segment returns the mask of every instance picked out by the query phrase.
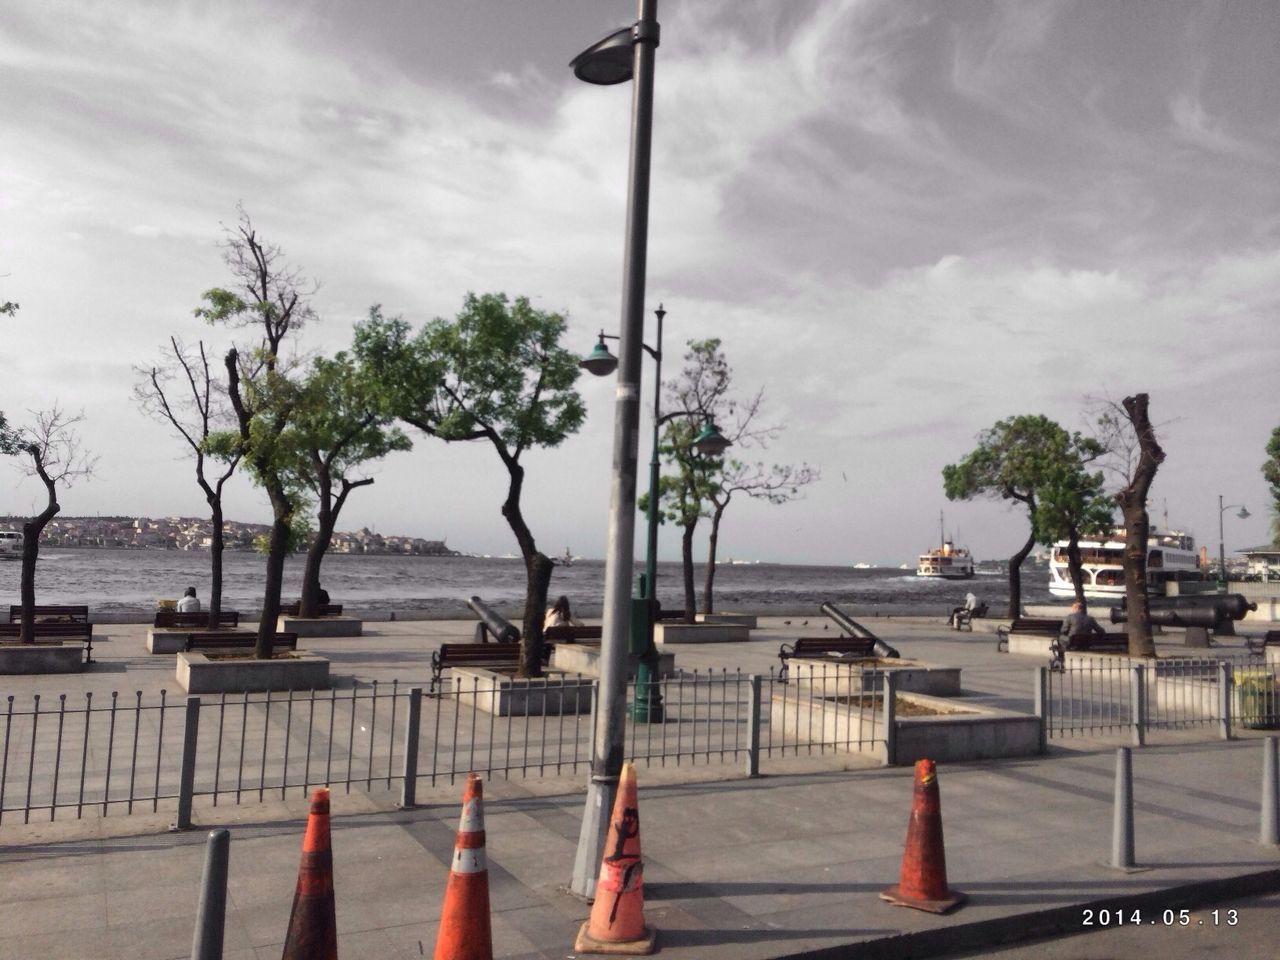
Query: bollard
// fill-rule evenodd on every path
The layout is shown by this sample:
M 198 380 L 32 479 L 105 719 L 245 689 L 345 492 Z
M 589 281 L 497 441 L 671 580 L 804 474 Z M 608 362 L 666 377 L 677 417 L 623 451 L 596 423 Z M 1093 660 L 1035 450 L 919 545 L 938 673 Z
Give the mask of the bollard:
M 229 854 L 230 832 L 224 828 L 210 831 L 207 842 L 205 862 L 193 936 L 192 960 L 222 960 L 223 950 Z
M 1129 747 L 1122 747 L 1117 750 L 1115 781 L 1115 789 L 1111 867 L 1118 869 L 1126 869 L 1135 866 L 1134 827 L 1132 784 L 1131 751 Z
M 1267 737 L 1264 741 L 1264 753 L 1260 842 L 1266 845 L 1280 845 L 1280 809 L 1277 805 L 1280 801 L 1280 760 L 1278 760 L 1278 741 L 1276 737 Z

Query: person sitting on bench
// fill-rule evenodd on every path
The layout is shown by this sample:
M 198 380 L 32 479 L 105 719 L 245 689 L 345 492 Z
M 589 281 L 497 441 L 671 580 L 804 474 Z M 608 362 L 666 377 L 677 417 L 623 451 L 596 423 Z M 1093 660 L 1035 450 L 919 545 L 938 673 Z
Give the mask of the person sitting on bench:
M 965 603 L 952 609 L 949 619 L 949 625 L 957 630 L 962 623 L 969 621 L 975 616 L 980 617 L 986 613 L 987 605 L 979 602 L 975 594 L 971 591 L 966 594 Z
M 180 599 L 176 605 L 177 612 L 185 613 L 200 612 L 201 608 L 201 604 L 196 595 L 196 590 L 193 586 L 189 586 L 185 591 L 184 596 Z
M 1076 601 L 1072 604 L 1071 611 L 1063 620 L 1056 641 L 1050 646 L 1055 665 L 1063 664 L 1065 651 L 1069 648 L 1072 637 L 1079 634 L 1094 633 L 1105 636 L 1106 632 L 1096 619 L 1087 613 L 1080 602 Z
M 582 626 L 582 621 L 573 616 L 567 596 L 561 595 L 547 611 L 545 616 L 543 629 L 554 626 Z

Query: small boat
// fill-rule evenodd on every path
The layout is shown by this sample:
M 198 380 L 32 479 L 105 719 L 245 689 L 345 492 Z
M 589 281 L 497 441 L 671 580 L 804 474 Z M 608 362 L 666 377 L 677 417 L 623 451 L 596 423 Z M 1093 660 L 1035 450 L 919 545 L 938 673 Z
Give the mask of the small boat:
M 573 566 L 574 558 L 571 553 L 570 548 L 566 546 L 564 553 L 557 561 L 558 565 L 565 567 Z
M 974 577 L 975 569 L 972 557 L 967 548 L 957 547 L 945 535 L 943 516 L 940 512 L 940 533 L 943 545 L 919 556 L 915 575 L 921 577 L 947 579 L 969 579 Z
M 20 560 L 23 552 L 23 535 L 20 531 L 8 530 L 0 530 L 0 560 Z

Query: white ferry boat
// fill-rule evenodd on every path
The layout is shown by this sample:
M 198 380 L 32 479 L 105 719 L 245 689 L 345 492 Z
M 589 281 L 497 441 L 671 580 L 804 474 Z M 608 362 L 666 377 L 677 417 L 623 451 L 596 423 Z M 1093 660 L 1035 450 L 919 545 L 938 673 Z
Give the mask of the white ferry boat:
M 919 556 L 915 575 L 922 577 L 949 579 L 969 579 L 975 576 L 974 562 L 967 548 L 957 547 L 949 540 L 944 540 L 942 546 Z
M 8 530 L 0 530 L 0 560 L 20 560 L 23 552 L 23 535 L 20 531 Z
M 1199 558 L 1193 537 L 1180 531 L 1160 531 L 1153 527 L 1149 530 L 1147 562 L 1148 590 L 1163 595 L 1165 583 L 1172 580 L 1198 579 L 1200 574 Z M 1079 540 L 1084 579 L 1083 587 L 1086 597 L 1119 597 L 1125 594 L 1123 558 L 1125 530 L 1120 528 L 1113 531 L 1107 540 Z M 1055 597 L 1074 597 L 1074 590 L 1069 573 L 1067 553 L 1068 540 L 1055 542 L 1050 558 L 1049 590 Z

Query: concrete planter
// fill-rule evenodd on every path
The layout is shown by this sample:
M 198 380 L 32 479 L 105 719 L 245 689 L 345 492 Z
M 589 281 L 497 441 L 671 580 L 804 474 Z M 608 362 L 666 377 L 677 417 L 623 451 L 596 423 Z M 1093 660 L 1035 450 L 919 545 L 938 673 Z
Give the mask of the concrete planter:
M 68 644 L 52 643 L 30 644 L 0 644 L 0 674 L 80 673 L 84 668 L 83 643 L 76 642 Z
M 570 674 L 579 674 L 598 679 L 600 675 L 600 645 L 592 643 L 575 643 L 573 644 L 556 644 L 552 654 L 552 666 L 557 670 Z M 659 677 L 669 677 L 675 673 L 675 653 L 659 652 Z M 629 654 L 627 658 L 628 667 L 627 680 L 634 680 L 639 657 Z
M 207 628 L 148 628 L 146 642 L 146 648 L 148 652 L 156 655 L 163 654 L 172 654 L 180 652 L 184 649 L 187 637 L 194 633 L 208 633 Z M 231 628 L 225 628 L 225 632 L 230 636 L 244 636 L 257 635 L 253 632 Z
M 739 624 L 709 624 L 659 623 L 654 626 L 655 642 L 664 644 L 685 643 L 726 643 L 750 641 L 750 628 Z
M 295 633 L 300 638 L 333 637 L 357 637 L 362 636 L 363 621 L 357 618 L 342 616 L 330 616 L 315 618 L 304 618 L 289 616 L 279 616 L 277 623 L 277 632 L 286 633 Z
M 724 624 L 744 626 L 750 629 L 756 629 L 758 625 L 756 616 L 748 614 L 722 613 L 696 614 L 697 623 L 712 624 Z
M 1036 656 L 1046 658 L 1051 656 L 1050 647 L 1053 639 L 1048 636 L 1040 636 L 1025 634 L 1010 634 L 1008 638 L 1008 653 L 1012 654 Z
M 841 661 L 830 659 L 793 658 L 789 661 L 788 680 L 803 689 L 817 691 L 817 696 L 846 696 L 880 691 L 885 673 L 893 672 L 899 693 L 918 693 L 941 697 L 959 697 L 961 692 L 959 667 L 948 667 L 915 660 L 863 660 Z
M 327 689 L 329 685 L 329 660 L 311 653 L 298 652 L 287 658 L 257 660 L 249 656 L 232 659 L 210 659 L 202 652 L 178 652 L 176 674 L 178 684 L 189 693 L 233 693 L 284 690 Z
M 487 669 L 471 667 L 451 667 L 451 676 L 459 707 L 467 707 L 499 716 L 558 716 L 590 713 L 594 681 L 588 677 L 556 671 L 539 678 L 519 678 Z
M 960 708 L 953 701 L 914 693 L 898 694 L 898 703 L 909 703 L 939 711 L 935 716 L 895 716 L 896 766 L 908 766 L 924 758 L 947 762 L 1036 755 L 1040 752 L 1040 718 L 970 703 Z M 777 689 L 770 701 L 770 721 L 775 742 L 822 742 L 836 749 L 885 759 L 883 708 L 862 708 L 831 699 L 816 698 L 807 691 L 789 685 L 784 694 Z

